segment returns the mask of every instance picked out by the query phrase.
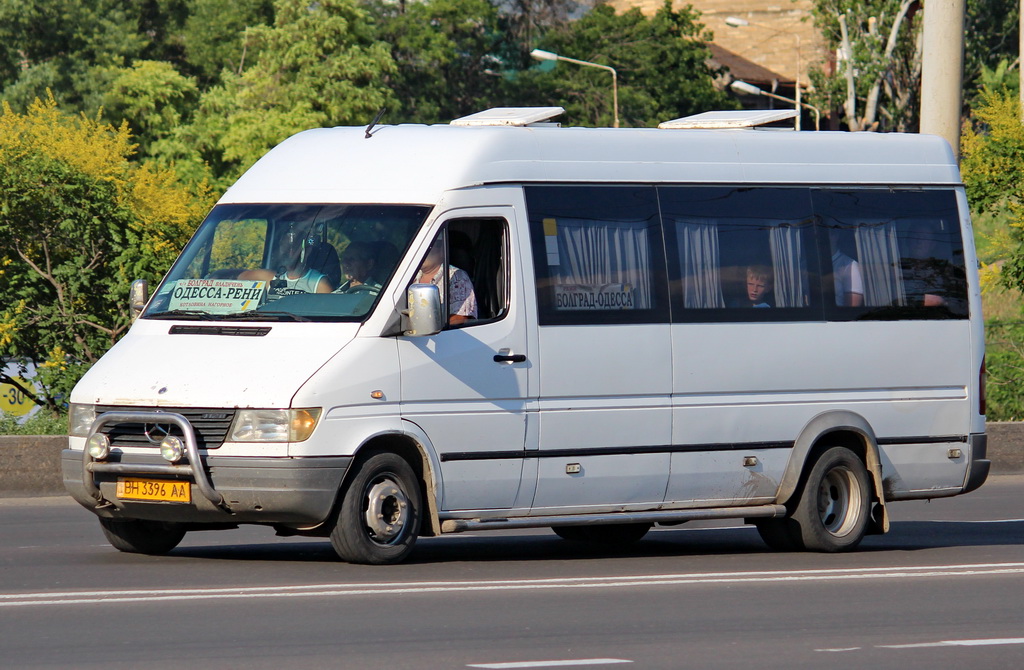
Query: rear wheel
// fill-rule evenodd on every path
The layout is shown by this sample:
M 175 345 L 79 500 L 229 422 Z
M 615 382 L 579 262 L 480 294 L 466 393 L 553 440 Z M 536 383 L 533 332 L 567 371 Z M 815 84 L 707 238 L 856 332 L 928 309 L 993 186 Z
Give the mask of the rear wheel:
M 651 524 L 636 523 L 628 524 L 614 524 L 587 526 L 565 526 L 553 527 L 552 530 L 561 538 L 572 541 L 608 545 L 622 545 L 631 544 L 643 538 L 651 528 Z
M 856 547 L 864 537 L 870 517 L 870 489 L 868 472 L 860 458 L 846 447 L 833 447 L 826 450 L 812 468 L 793 513 L 792 520 L 795 524 L 794 535 L 806 549 L 825 552 L 836 552 L 850 550 Z
M 364 461 L 346 487 L 331 537 L 332 546 L 342 559 L 352 563 L 375 564 L 389 564 L 401 562 L 411 551 L 418 536 L 421 520 L 420 514 L 421 496 L 419 483 L 412 469 L 404 459 L 392 453 L 378 453 Z
M 175 548 L 182 540 L 186 531 L 178 524 L 165 522 L 133 519 L 115 519 L 100 517 L 99 521 L 105 537 L 112 546 L 122 552 L 155 555 L 166 554 Z

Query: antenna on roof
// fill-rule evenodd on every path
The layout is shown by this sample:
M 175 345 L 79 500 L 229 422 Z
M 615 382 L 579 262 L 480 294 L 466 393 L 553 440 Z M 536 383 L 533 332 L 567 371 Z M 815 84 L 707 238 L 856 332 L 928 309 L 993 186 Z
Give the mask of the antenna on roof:
M 370 123 L 367 127 L 365 131 L 365 138 L 368 139 L 372 137 L 371 131 L 379 121 L 383 115 L 386 111 L 386 107 L 382 107 L 378 112 Z

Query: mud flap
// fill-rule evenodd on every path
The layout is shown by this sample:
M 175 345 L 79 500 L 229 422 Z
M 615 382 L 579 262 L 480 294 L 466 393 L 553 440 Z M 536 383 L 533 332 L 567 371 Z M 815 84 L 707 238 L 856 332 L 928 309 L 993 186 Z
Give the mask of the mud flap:
M 871 523 L 868 530 L 868 534 L 886 534 L 889 530 L 890 524 L 885 502 L 885 497 L 882 478 L 882 468 L 877 449 L 874 445 L 869 445 L 866 451 L 866 466 L 872 476 L 876 499 L 871 508 Z

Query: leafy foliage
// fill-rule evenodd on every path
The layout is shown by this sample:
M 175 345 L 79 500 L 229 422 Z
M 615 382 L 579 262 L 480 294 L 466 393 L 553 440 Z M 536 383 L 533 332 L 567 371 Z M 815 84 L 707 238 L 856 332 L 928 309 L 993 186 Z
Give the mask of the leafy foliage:
M 205 84 L 216 84 L 219 80 L 224 69 L 238 74 L 243 70 L 246 58 L 252 56 L 242 36 L 247 28 L 272 24 L 274 13 L 272 0 L 233 0 L 229 3 L 222 0 L 188 0 L 189 11 L 180 37 L 187 57 L 187 64 Z
M 394 100 L 385 78 L 396 69 L 387 45 L 375 39 L 371 20 L 354 0 L 321 0 L 313 5 L 304 0 L 275 0 L 275 24 L 247 28 L 242 39 L 254 55 L 246 61 L 252 63 L 241 74 L 224 70 L 221 84 L 203 92 L 191 122 L 181 126 L 154 153 L 166 161 L 207 162 L 218 179 L 214 185 L 224 188 L 268 150 L 295 132 L 314 127 L 368 123 L 381 107 L 393 106 Z
M 982 102 L 974 111 L 972 122 L 965 125 L 961 140 L 962 160 L 961 169 L 969 200 L 976 216 L 999 216 L 1005 223 L 997 229 L 998 238 L 995 243 L 1006 252 L 1002 264 L 982 267 L 983 277 L 999 278 L 1005 285 L 1024 292 L 1024 127 L 1021 123 L 1021 108 L 1017 98 L 1005 92 L 982 94 Z
M 1024 322 L 991 322 L 986 325 L 986 353 L 987 381 L 986 390 L 988 419 L 995 421 L 1017 421 L 1024 420 L 1024 395 L 1019 391 L 1024 383 Z
M 501 55 L 507 51 L 507 35 L 501 31 L 501 20 L 497 8 L 485 0 L 435 0 L 411 4 L 402 13 L 395 4 L 383 2 L 372 9 L 377 18 L 378 38 L 391 46 L 391 57 L 399 65 L 389 78 L 398 107 L 389 117 L 426 123 L 437 122 L 459 117 L 491 106 L 499 97 L 504 84 L 497 71 L 503 69 Z
M 821 69 L 812 70 L 810 74 L 814 87 L 810 97 L 812 104 L 825 109 L 843 108 L 843 119 L 848 130 L 884 130 L 906 132 L 915 130 L 918 124 L 920 79 L 922 66 L 922 20 L 917 14 L 919 3 L 915 0 L 815 0 L 812 11 L 815 23 L 825 39 L 829 51 L 841 54 L 833 74 Z
M 713 86 L 714 71 L 706 64 L 710 55 L 705 44 L 713 37 L 697 20 L 697 15 L 688 7 L 675 11 L 667 1 L 653 17 L 646 17 L 636 7 L 618 15 L 609 5 L 600 5 L 580 19 L 548 34 L 541 42 L 541 48 L 572 58 L 614 67 L 618 76 L 620 125 L 650 127 L 661 121 L 711 109 L 727 109 L 736 106 L 733 101 Z M 610 126 L 614 117 L 610 73 L 595 68 L 561 63 L 552 72 L 535 72 L 524 78 L 533 88 L 530 102 L 537 104 L 562 104 L 570 123 L 580 125 Z
M 34 363 L 48 403 L 54 409 L 86 367 L 106 351 L 129 325 L 125 289 L 132 278 L 160 279 L 208 204 L 205 194 L 187 192 L 176 185 L 172 172 L 128 161 L 133 149 L 127 124 L 115 129 L 95 118 L 64 116 L 52 97 L 32 104 L 25 114 L 16 114 L 6 104 L 0 117 L 0 270 L 3 279 L 0 318 L 0 353 Z

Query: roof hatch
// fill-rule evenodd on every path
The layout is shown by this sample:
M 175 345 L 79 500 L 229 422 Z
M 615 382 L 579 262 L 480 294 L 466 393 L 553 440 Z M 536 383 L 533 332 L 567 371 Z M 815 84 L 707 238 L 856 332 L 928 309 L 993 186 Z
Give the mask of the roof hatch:
M 714 129 L 737 128 L 752 128 L 795 118 L 797 113 L 794 109 L 784 109 L 782 110 L 749 110 L 727 111 L 712 111 L 660 123 L 658 128 L 665 129 Z
M 547 122 L 563 113 L 564 109 L 560 107 L 500 107 L 486 110 L 453 120 L 449 124 L 453 126 L 527 126 L 533 124 Z

